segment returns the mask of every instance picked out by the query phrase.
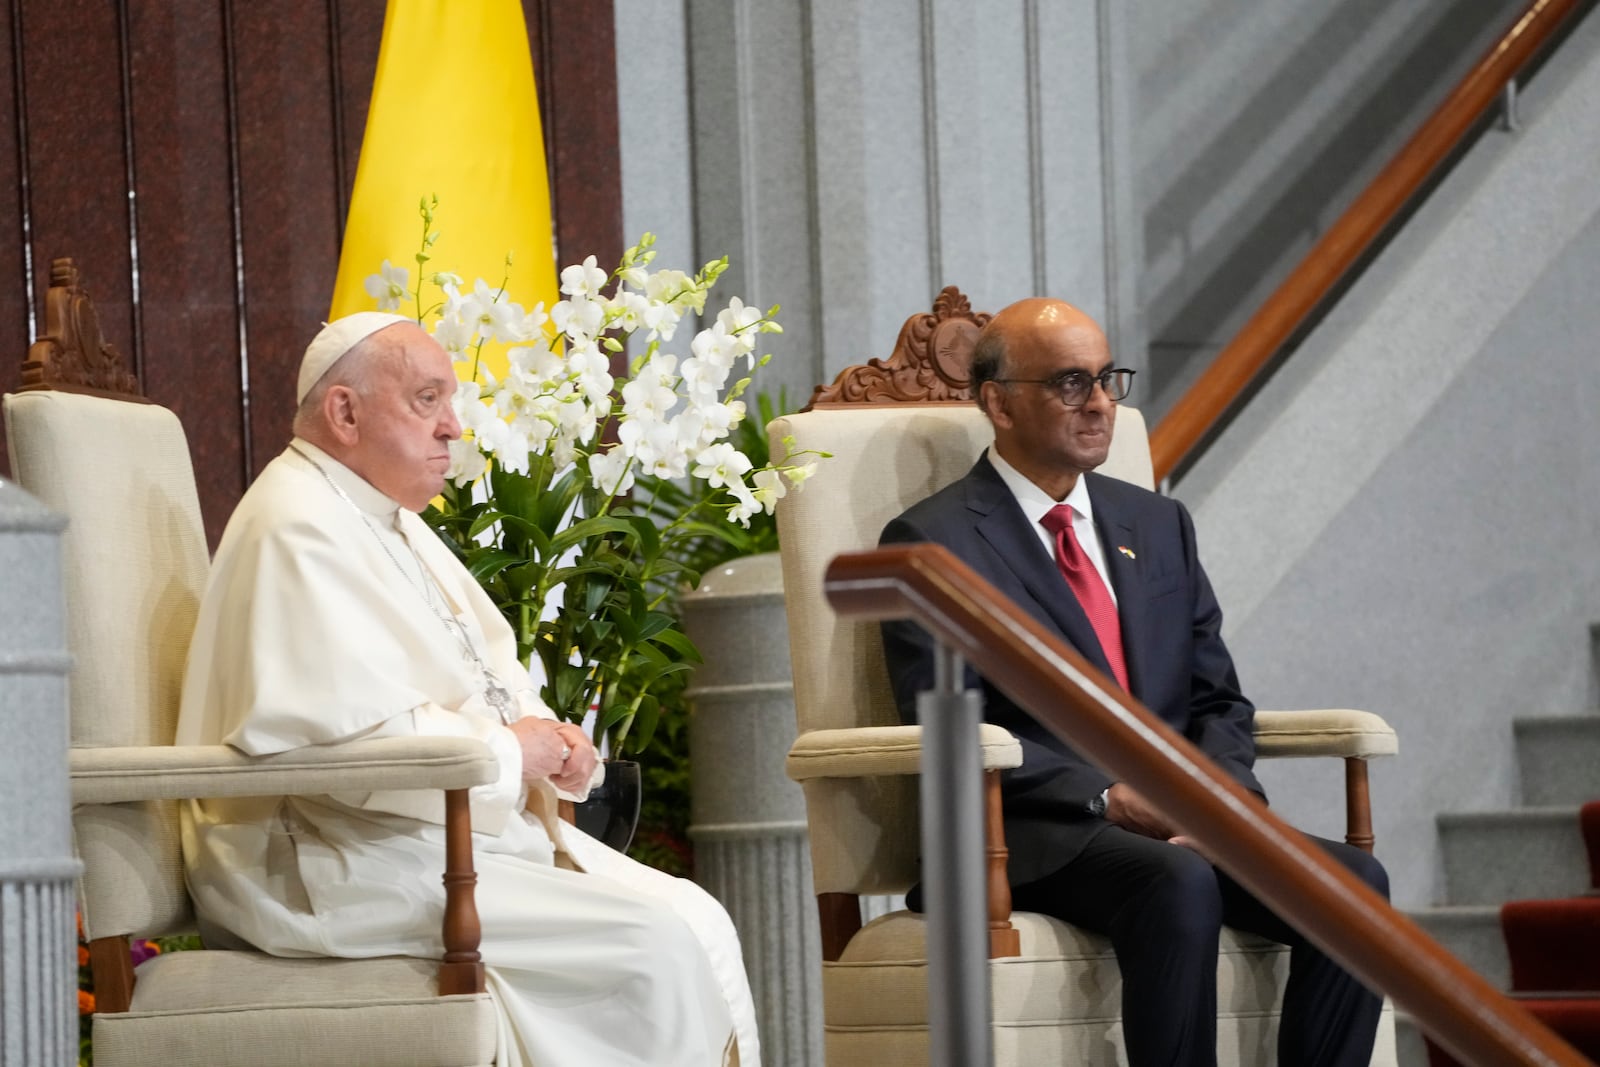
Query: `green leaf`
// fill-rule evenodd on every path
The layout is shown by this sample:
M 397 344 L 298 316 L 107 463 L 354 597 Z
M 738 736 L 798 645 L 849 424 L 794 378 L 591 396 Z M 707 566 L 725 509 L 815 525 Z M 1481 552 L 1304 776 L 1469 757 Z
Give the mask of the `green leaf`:
M 489 473 L 491 493 L 499 511 L 528 518 L 537 516 L 544 494 L 533 477 L 510 472 L 499 466 L 494 466 Z
M 655 733 L 660 718 L 661 704 L 654 696 L 647 694 L 640 699 L 628 737 L 632 751 L 639 751 L 649 744 Z
M 584 667 L 565 664 L 552 678 L 549 688 L 553 687 L 555 699 L 551 703 L 552 710 L 570 721 L 581 721 L 587 711 L 586 688 L 589 673 Z
M 496 576 L 508 566 L 525 562 L 522 558 L 512 553 L 496 548 L 488 547 L 472 550 L 467 553 L 467 566 L 470 573 L 481 584 Z
M 650 640 L 675 625 L 676 621 L 673 616 L 657 611 L 653 611 L 648 613 L 639 632 L 640 640 Z
M 653 520 L 647 516 L 629 516 L 627 520 L 633 527 L 639 537 L 639 553 L 646 559 L 652 559 L 659 555 L 661 550 L 661 539 L 660 532 Z
M 598 538 L 608 534 L 616 534 L 632 540 L 636 535 L 635 525 L 628 520 L 607 515 L 589 517 L 573 523 L 566 529 L 550 539 L 549 546 L 551 555 L 559 555 L 591 538 Z
M 504 512 L 491 508 L 485 510 L 472 521 L 466 535 L 474 539 L 480 536 L 482 532 L 501 520 L 504 516 Z
M 679 655 L 683 661 L 689 664 L 697 664 L 703 662 L 703 657 L 693 642 L 681 631 L 670 629 L 662 632 L 655 637 L 656 643 L 666 646 Z

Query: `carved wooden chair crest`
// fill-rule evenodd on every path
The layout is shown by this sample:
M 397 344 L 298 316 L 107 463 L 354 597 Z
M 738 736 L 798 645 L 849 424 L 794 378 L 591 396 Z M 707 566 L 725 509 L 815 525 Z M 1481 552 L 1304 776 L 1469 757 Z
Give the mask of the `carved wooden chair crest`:
M 830 385 L 818 386 L 805 409 L 886 404 L 971 402 L 970 363 L 978 334 L 992 316 L 988 313 L 974 312 L 967 297 L 956 286 L 947 286 L 937 295 L 930 312 L 914 315 L 903 325 L 891 354 L 886 360 L 870 359 L 866 364 L 845 368 Z
M 147 402 L 135 376 L 125 368 L 121 354 L 103 338 L 96 309 L 81 284 L 80 273 L 70 257 L 52 260 L 49 287 L 46 297 L 46 333 L 31 345 L 23 365 L 20 392 L 45 389 Z

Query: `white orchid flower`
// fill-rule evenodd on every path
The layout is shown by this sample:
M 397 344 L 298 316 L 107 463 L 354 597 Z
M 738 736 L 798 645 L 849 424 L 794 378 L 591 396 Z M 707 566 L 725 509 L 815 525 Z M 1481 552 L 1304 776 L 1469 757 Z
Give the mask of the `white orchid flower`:
M 786 495 L 787 489 L 778 471 L 771 468 L 766 468 L 756 472 L 753 478 L 755 485 L 752 495 L 760 504 L 765 512 L 770 515 L 774 513 L 777 501 Z
M 813 460 L 804 464 L 791 466 L 783 469 L 783 473 L 792 487 L 799 489 L 806 480 L 813 476 L 817 468 L 817 461 Z
M 653 360 L 642 367 L 636 376 L 624 385 L 621 391 L 625 415 L 630 418 L 648 417 L 653 420 L 665 419 L 668 413 L 677 403 L 679 398 L 672 386 L 677 380 L 671 373 L 671 362 Z
M 605 306 L 581 294 L 572 299 L 558 302 L 550 311 L 550 318 L 558 331 L 573 340 L 592 339 L 604 329 Z
M 634 484 L 634 472 L 630 464 L 631 458 L 622 447 L 614 447 L 607 452 L 594 454 L 589 457 L 589 469 L 592 487 L 599 492 L 614 496 L 628 491 Z
M 705 480 L 712 488 L 730 487 L 741 479 L 753 466 L 751 460 L 731 444 L 724 442 L 712 445 L 699 453 L 692 473 L 694 477 Z
M 736 296 L 731 298 L 727 307 L 718 314 L 717 322 L 730 333 L 738 333 L 760 321 L 763 317 L 759 309 L 746 306 L 740 298 Z
M 706 423 L 707 434 L 714 440 L 725 437 L 744 420 L 744 402 L 740 400 L 730 400 L 730 402 L 703 406 L 699 412 Z
M 594 409 L 577 398 L 567 398 L 562 402 L 557 410 L 558 425 L 563 436 L 572 440 L 585 440 L 592 437 L 598 427 L 598 416 Z
M 665 269 L 652 273 L 643 286 L 646 297 L 653 303 L 678 304 L 686 294 L 694 290 L 693 279 L 683 272 L 676 270 Z
M 486 458 L 471 439 L 461 438 L 448 442 L 450 465 L 446 473 L 446 478 L 459 487 L 463 487 L 475 481 L 483 475 L 487 468 Z
M 750 517 L 763 508 L 747 485 L 741 480 L 733 483 L 727 489 L 736 502 L 729 508 L 729 518 L 748 529 Z
M 463 319 L 473 324 L 474 328 L 485 338 L 506 342 L 521 341 L 520 326 L 524 313 L 520 306 L 506 299 L 504 293 L 492 288 L 480 277 L 475 283 L 473 292 L 461 301 L 459 313 Z
M 607 273 L 598 267 L 595 255 L 589 255 L 582 264 L 569 266 L 560 272 L 560 291 L 570 297 L 592 297 L 597 295 L 607 282 Z
M 540 301 L 525 314 L 518 328 L 524 341 L 534 341 L 543 339 L 545 326 L 549 319 L 544 303 Z
M 365 291 L 377 301 L 377 310 L 388 312 L 396 311 L 408 295 L 409 273 L 408 269 L 392 265 L 388 259 L 383 259 L 379 273 L 368 276 L 364 282 Z
M 682 311 L 672 304 L 653 301 L 648 301 L 640 316 L 643 326 L 648 329 L 647 340 L 651 341 L 659 339 L 668 342 L 672 340 L 682 316 Z
M 726 381 L 729 369 L 695 355 L 685 360 L 680 368 L 682 379 L 692 403 L 709 405 L 715 403 Z
M 645 314 L 651 307 L 646 298 L 635 292 L 625 290 L 606 304 L 610 316 L 612 325 L 626 333 L 634 333 L 643 323 Z
M 446 315 L 438 320 L 434 326 L 433 337 L 451 356 L 453 360 L 458 362 L 465 359 L 474 339 L 475 331 L 473 324 L 455 315 Z
M 691 350 L 696 357 L 726 372 L 730 370 L 736 358 L 747 351 L 741 339 L 730 334 L 722 322 L 718 322 L 706 329 L 702 329 L 691 342 Z

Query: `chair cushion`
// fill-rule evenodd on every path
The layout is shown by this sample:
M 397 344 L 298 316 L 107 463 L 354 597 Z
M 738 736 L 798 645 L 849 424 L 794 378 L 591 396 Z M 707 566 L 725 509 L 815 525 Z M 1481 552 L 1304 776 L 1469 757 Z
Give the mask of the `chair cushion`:
M 393 1067 L 471 1067 L 493 1063 L 498 1019 L 490 995 L 437 996 L 437 963 L 394 956 L 368 960 L 289 960 L 249 952 L 203 950 L 170 953 L 140 965 L 130 1012 L 95 1016 L 93 1033 L 96 1067 L 158 1064 L 162 1067 L 267 1067 L 277 1065 L 372 1063 Z
M 1015 912 L 1011 918 L 1020 935 L 1022 955 L 989 961 L 994 1018 L 996 1027 L 1057 1026 L 1086 1021 L 1115 1022 L 1120 1012 L 1121 980 L 1109 940 L 1037 913 Z M 872 921 L 854 936 L 839 961 L 824 964 L 824 1015 L 828 1029 L 927 1027 L 925 917 L 899 910 Z M 1225 928 L 1221 941 L 1218 974 L 1219 1014 L 1254 1016 L 1276 1013 L 1278 993 L 1288 969 L 1288 948 L 1266 939 Z
M 1019 933 L 1021 956 L 990 960 L 994 1061 L 997 1067 L 1066 1063 L 1088 1067 L 1126 1067 L 1120 1017 L 1121 982 L 1109 940 L 1036 913 L 1015 912 L 1011 918 Z M 929 1061 L 926 996 L 925 919 L 908 911 L 897 911 L 870 922 L 852 939 L 839 961 L 823 964 L 825 1049 L 829 1067 L 876 1067 L 881 1064 Z M 1225 928 L 1221 935 L 1218 970 L 1218 1064 L 1275 1064 L 1280 990 L 1288 975 L 1289 949 L 1268 939 Z M 1392 1005 L 1384 1004 L 1372 1067 L 1394 1067 L 1396 1059 Z

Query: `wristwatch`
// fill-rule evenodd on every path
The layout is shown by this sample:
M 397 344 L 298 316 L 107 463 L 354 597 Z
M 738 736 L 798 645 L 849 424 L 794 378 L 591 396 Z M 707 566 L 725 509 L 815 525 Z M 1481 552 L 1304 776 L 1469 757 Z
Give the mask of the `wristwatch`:
M 1108 802 L 1109 786 L 1086 805 L 1088 813 L 1097 818 L 1104 818 L 1107 810 Z

